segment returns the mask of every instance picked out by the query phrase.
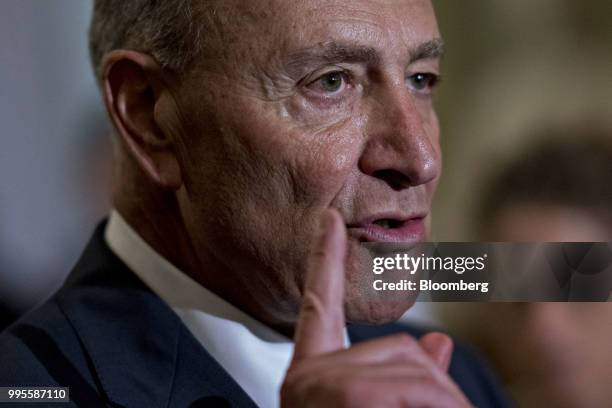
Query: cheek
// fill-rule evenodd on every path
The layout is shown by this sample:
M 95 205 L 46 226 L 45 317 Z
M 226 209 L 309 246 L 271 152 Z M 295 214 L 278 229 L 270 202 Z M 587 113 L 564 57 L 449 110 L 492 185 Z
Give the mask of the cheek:
M 357 123 L 344 119 L 328 122 L 318 121 L 316 126 L 278 112 L 275 105 L 256 100 L 228 97 L 225 109 L 215 108 L 216 117 L 211 118 L 201 114 L 193 116 L 200 134 L 185 153 L 189 156 L 192 169 L 197 176 L 192 177 L 191 201 L 195 203 L 202 223 L 210 227 L 201 234 L 226 238 L 225 242 L 233 242 L 242 248 L 241 253 L 254 255 L 266 264 L 281 264 L 280 257 L 296 260 L 302 255 L 296 253 L 306 249 L 321 208 L 328 207 L 354 177 L 363 140 Z M 218 98 L 222 102 L 226 99 Z
M 437 188 L 443 172 L 443 163 L 442 150 L 440 142 L 440 129 L 438 116 L 434 109 L 429 108 L 429 111 L 427 121 L 425 121 L 425 130 L 429 136 L 430 141 L 435 152 L 440 168 L 437 178 L 425 186 L 432 198 Z
M 330 127 L 313 129 L 296 126 L 272 115 L 245 112 L 241 118 L 225 119 L 226 128 L 215 137 L 218 141 L 214 160 L 222 170 L 218 171 L 213 188 L 219 200 L 224 202 L 227 214 L 224 218 L 232 218 L 226 222 L 241 224 L 245 234 L 261 240 L 261 235 L 292 241 L 290 235 L 304 237 L 308 234 L 308 226 L 315 223 L 321 208 L 328 207 L 346 186 L 356 169 L 360 150 L 359 131 L 343 122 Z M 245 122 L 244 117 L 254 118 Z
M 364 119 L 355 100 L 359 94 L 355 90 L 353 97 L 341 102 L 329 102 L 323 106 L 300 96 L 290 99 L 285 107 L 291 122 L 299 124 L 295 130 L 290 132 L 292 141 L 291 152 L 285 156 L 291 160 L 285 165 L 291 176 L 298 201 L 306 200 L 319 206 L 328 206 L 346 185 L 357 169 L 357 164 L 364 140 L 362 135 Z
M 313 205 L 319 207 L 328 207 L 341 192 L 349 187 L 352 176 L 356 172 L 359 154 L 359 141 L 351 136 L 352 132 L 350 131 L 311 135 L 307 136 L 312 139 L 303 144 L 297 157 L 292 163 L 288 163 L 286 167 L 292 176 L 293 187 L 296 194 L 295 201 L 299 204 Z
M 313 125 L 295 125 L 295 118 L 282 119 L 275 115 L 260 115 L 248 115 L 256 119 L 246 123 L 237 121 L 241 126 L 235 133 L 237 155 L 241 156 L 240 165 L 245 167 L 242 173 L 251 178 L 251 185 L 258 191 L 266 191 L 271 199 L 265 204 L 269 207 L 274 207 L 279 204 L 299 211 L 314 207 L 328 206 L 333 199 L 345 186 L 351 175 L 356 170 L 362 142 L 358 126 L 349 120 L 339 120 L 332 123 Z

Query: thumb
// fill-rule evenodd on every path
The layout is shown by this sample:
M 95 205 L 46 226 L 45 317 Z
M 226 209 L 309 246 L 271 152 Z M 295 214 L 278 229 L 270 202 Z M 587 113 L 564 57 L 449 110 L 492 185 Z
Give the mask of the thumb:
M 446 372 L 448 370 L 451 360 L 453 348 L 453 342 L 451 338 L 445 334 L 436 332 L 430 333 L 422 337 L 419 341 L 420 345 L 442 371 Z

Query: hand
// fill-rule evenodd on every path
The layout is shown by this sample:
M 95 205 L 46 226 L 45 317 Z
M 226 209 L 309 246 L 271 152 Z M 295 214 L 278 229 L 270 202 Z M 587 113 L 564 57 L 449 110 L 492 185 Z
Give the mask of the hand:
M 450 337 L 440 333 L 431 333 L 418 340 L 404 333 L 358 344 L 348 349 L 344 349 L 344 330 L 345 326 L 344 305 L 344 261 L 346 249 L 346 232 L 340 215 L 335 210 L 326 210 L 322 217 L 321 235 L 311 256 L 308 274 L 305 284 L 302 307 L 295 334 L 295 351 L 281 390 L 281 405 L 288 408 L 308 407 L 470 407 L 469 402 L 447 373 L 453 346 Z

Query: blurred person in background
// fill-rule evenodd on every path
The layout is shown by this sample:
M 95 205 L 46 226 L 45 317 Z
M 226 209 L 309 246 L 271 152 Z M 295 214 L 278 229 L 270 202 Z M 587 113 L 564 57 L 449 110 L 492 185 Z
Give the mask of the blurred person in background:
M 497 367 L 520 406 L 531 407 L 547 406 L 558 407 L 604 407 L 612 404 L 612 303 L 490 303 L 440 306 L 442 317 L 450 326 L 482 348 Z M 530 151 L 517 157 L 489 182 L 478 212 L 482 240 L 497 242 L 610 242 L 612 233 L 612 133 L 581 125 L 548 131 L 558 136 L 553 139 L 545 137 Z
M 548 132 L 555 134 L 554 138 L 534 136 L 534 139 L 541 139 L 531 151 L 518 157 L 490 182 L 479 212 L 480 234 L 485 241 L 532 242 L 609 242 L 612 235 L 612 132 L 590 129 L 588 125 L 575 125 Z

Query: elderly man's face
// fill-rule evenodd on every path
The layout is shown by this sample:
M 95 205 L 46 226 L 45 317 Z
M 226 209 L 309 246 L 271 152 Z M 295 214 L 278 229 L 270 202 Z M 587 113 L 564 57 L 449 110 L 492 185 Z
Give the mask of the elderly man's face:
M 347 268 L 347 319 L 357 321 L 378 322 L 396 318 L 409 304 L 370 303 L 360 297 L 357 283 L 360 271 L 355 265 L 365 251 L 360 244 L 365 241 L 417 241 L 426 238 L 431 202 L 440 172 L 439 126 L 432 104 L 432 89 L 439 73 L 440 36 L 430 0 L 326 0 L 298 1 L 271 0 L 247 1 L 217 1 L 215 17 L 208 24 L 215 35 L 197 68 L 184 79 L 176 96 L 183 134 L 179 154 L 185 184 L 179 195 L 180 205 L 196 249 L 204 265 L 216 265 L 225 272 L 216 274 L 216 290 L 269 321 L 290 323 L 296 318 L 306 261 L 322 208 L 336 207 L 346 220 L 349 237 Z

